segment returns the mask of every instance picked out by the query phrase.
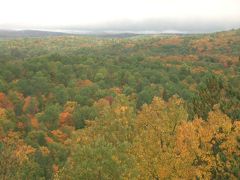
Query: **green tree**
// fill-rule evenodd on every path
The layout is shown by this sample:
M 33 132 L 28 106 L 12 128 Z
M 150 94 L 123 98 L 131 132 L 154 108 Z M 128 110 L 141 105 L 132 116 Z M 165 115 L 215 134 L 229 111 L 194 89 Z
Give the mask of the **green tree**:
M 58 122 L 59 117 L 59 113 L 60 113 L 62 108 L 61 107 L 59 104 L 49 104 L 51 105 L 47 105 L 43 113 L 39 115 L 39 120 L 45 124 L 48 128 L 52 129 L 56 129 L 58 127 L 59 121 Z
M 95 119 L 97 115 L 97 111 L 94 107 L 84 106 L 83 107 L 79 107 L 74 111 L 73 116 L 73 120 L 74 124 L 77 129 L 84 128 L 85 124 L 85 120 L 93 120 Z
M 221 91 L 223 87 L 222 80 L 219 78 L 211 74 L 209 75 L 208 75 L 203 83 L 199 86 L 195 95 L 192 99 L 192 105 L 190 105 L 193 109 L 194 114 L 198 115 L 198 116 L 204 118 L 202 119 L 207 119 L 208 113 L 212 110 L 214 105 L 220 103 L 221 93 Z

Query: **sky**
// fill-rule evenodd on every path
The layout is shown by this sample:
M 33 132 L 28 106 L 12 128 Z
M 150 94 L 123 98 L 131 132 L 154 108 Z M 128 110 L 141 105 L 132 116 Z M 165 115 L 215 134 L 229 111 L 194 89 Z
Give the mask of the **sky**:
M 5 28 L 73 28 L 71 27 L 89 30 L 93 29 L 106 30 L 133 30 L 156 31 L 198 31 L 215 31 L 240 27 L 240 0 L 0 0 L 0 29 Z

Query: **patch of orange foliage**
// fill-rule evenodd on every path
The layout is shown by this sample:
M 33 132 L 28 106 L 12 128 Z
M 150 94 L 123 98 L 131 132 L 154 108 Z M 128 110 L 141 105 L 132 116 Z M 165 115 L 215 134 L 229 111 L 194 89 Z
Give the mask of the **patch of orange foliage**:
M 7 97 L 4 93 L 0 92 L 0 106 L 1 108 L 13 110 L 13 104 L 9 101 Z
M 239 57 L 237 56 L 231 56 L 220 54 L 222 55 L 216 55 L 216 57 L 220 63 L 225 64 L 225 63 L 228 64 L 226 63 L 237 64 L 239 61 Z
M 180 45 L 182 43 L 183 39 L 177 36 L 169 38 L 163 38 L 158 41 L 156 45 L 158 46 L 161 45 Z
M 25 98 L 24 103 L 22 110 L 24 112 L 26 112 L 26 110 L 29 106 L 32 98 L 30 97 L 32 96 L 29 96 Z
M 29 159 L 28 155 L 35 153 L 35 148 L 32 147 L 27 145 L 22 145 L 18 147 L 14 152 L 15 156 L 19 159 L 21 165 L 24 161 L 25 161 Z
M 45 156 L 49 155 L 50 153 L 49 149 L 47 147 L 43 146 L 41 146 L 40 149 L 41 153 Z
M 222 75 L 224 73 L 223 70 L 213 70 L 212 72 L 217 75 Z
M 94 83 L 93 82 L 87 79 L 88 80 L 81 80 L 77 82 L 77 86 L 81 88 L 85 87 L 90 86 Z
M 207 50 L 211 50 L 213 47 L 213 43 L 211 43 L 211 41 L 209 37 L 204 37 L 206 38 L 203 38 L 192 41 L 192 44 L 191 44 L 193 48 L 196 48 L 198 52 L 203 52 Z
M 26 126 L 26 124 L 22 122 L 17 122 L 17 127 L 20 129 L 24 129 Z
M 73 125 L 72 119 L 72 115 L 68 112 L 62 112 L 61 114 L 60 112 L 59 118 L 60 124 L 63 125 L 71 125 L 69 126 Z
M 191 69 L 192 74 L 193 73 L 197 73 L 206 72 L 207 71 L 204 67 L 198 66 L 199 67 L 195 67 Z
M 24 164 L 23 163 L 29 160 L 29 155 L 34 154 L 35 152 L 35 148 L 31 147 L 32 146 L 27 145 L 21 137 L 19 133 L 11 131 L 8 132 L 8 133 L 2 136 L 0 134 L 0 141 L 4 148 L 1 149 L 1 168 L 6 167 L 6 168 L 10 168 L 14 165 L 20 166 Z
M 116 94 L 121 94 L 122 93 L 122 89 L 118 87 L 114 87 L 110 89 L 110 90 Z
M 51 134 L 55 136 L 53 137 L 56 137 L 60 142 L 64 142 L 68 137 L 68 135 L 64 133 L 60 130 L 55 130 L 51 131 Z
M 34 101 L 33 107 L 34 105 L 33 109 L 34 107 L 33 111 L 35 111 L 32 113 L 36 113 L 38 110 L 37 104 L 34 102 L 36 102 L 36 98 L 34 98 L 30 96 L 29 96 L 25 98 L 24 103 L 22 110 L 24 112 L 26 112 L 29 107 L 31 106 L 31 102 Z
M 51 144 L 52 143 L 54 142 L 53 139 L 47 136 L 45 136 L 45 138 L 46 142 Z
M 39 127 L 39 123 L 36 117 L 32 117 L 30 118 L 31 122 L 31 126 L 34 128 L 38 129 Z
M 198 56 L 190 54 L 191 55 L 177 55 L 161 56 L 150 56 L 148 59 L 148 60 L 153 62 L 156 61 L 165 61 L 163 62 L 172 61 L 185 61 L 183 62 L 190 61 L 188 62 L 197 61 L 199 59 Z

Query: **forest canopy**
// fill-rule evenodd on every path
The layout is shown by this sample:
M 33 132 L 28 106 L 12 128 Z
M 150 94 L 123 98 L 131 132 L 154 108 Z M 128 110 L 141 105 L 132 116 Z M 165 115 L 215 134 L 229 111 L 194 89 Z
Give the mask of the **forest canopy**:
M 0 179 L 238 179 L 240 175 L 240 36 L 240 30 L 233 30 L 224 32 L 200 35 L 141 35 L 125 38 L 74 36 L 53 36 L 38 38 L 0 39 Z

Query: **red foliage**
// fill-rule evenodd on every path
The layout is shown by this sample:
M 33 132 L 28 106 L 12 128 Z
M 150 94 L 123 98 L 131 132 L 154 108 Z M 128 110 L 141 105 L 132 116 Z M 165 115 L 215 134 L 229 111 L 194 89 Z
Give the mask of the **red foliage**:
M 51 144 L 52 143 L 54 142 L 53 139 L 47 136 L 45 136 L 45 138 L 46 142 Z

